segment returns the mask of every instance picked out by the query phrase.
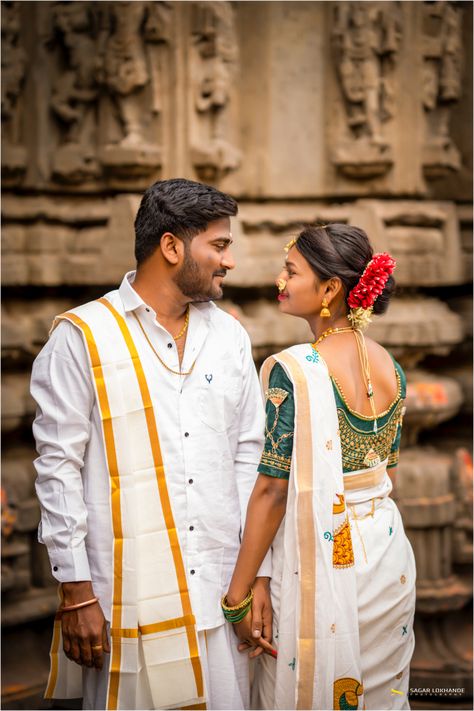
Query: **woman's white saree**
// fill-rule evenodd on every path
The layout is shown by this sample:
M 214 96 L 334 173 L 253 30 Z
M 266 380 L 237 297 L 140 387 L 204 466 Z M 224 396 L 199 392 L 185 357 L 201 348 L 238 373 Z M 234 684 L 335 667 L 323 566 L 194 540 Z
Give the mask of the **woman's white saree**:
M 261 377 L 264 390 L 268 387 L 269 374 L 275 362 L 280 362 L 293 384 L 295 404 L 295 432 L 286 516 L 273 543 L 272 599 L 275 615 L 274 642 L 278 649 L 278 659 L 262 658 L 257 675 L 257 705 L 261 708 L 288 709 L 379 709 L 408 708 L 408 668 L 414 645 L 412 626 L 413 622 L 415 573 L 413 555 L 405 535 L 398 510 L 388 495 L 392 487 L 384 464 L 343 477 L 338 419 L 332 384 L 325 364 L 309 344 L 295 346 L 267 359 L 262 368 Z

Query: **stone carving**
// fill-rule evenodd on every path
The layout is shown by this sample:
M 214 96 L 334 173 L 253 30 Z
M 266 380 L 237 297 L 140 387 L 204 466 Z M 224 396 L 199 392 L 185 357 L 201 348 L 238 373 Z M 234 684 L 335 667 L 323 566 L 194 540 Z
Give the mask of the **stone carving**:
M 459 575 L 455 567 L 460 541 L 465 560 L 472 561 L 472 544 L 470 552 L 465 541 L 472 532 L 472 513 L 469 508 L 468 520 L 464 519 L 463 525 L 471 531 L 459 541 L 458 535 L 466 534 L 458 528 L 459 512 L 456 500 L 456 486 L 453 493 L 452 471 L 453 457 L 437 449 L 425 447 L 404 448 L 397 473 L 397 496 L 406 531 L 415 553 L 417 568 L 417 603 L 415 619 L 416 646 L 411 665 L 410 686 L 429 688 L 454 685 L 470 689 L 472 666 L 469 656 L 472 645 L 472 634 L 469 630 L 470 618 L 469 602 L 472 597 L 472 577 Z M 467 628 L 467 638 L 458 645 L 452 643 L 452 630 L 463 630 Z M 424 425 L 429 427 L 433 424 L 426 417 Z M 470 475 L 472 488 L 472 470 Z
M 190 70 L 194 109 L 192 122 L 191 159 L 198 175 L 201 179 L 214 181 L 240 166 L 241 153 L 231 141 L 231 100 L 233 79 L 238 65 L 238 49 L 235 32 L 233 10 L 230 2 L 212 2 L 194 2 L 192 9 L 192 22 L 193 50 Z
M 26 67 L 26 54 L 20 43 L 20 2 L 2 2 L 2 22 L 1 35 L 2 39 L 1 56 L 2 79 L 1 86 L 2 136 L 2 167 L 3 179 L 16 182 L 21 178 L 25 171 L 26 165 L 26 152 L 22 142 L 22 91 L 24 83 Z
M 392 149 L 384 130 L 384 124 L 393 117 L 394 105 L 393 67 L 401 37 L 401 23 L 397 6 L 394 2 L 340 2 L 335 4 L 332 33 L 332 41 L 337 71 L 346 110 L 347 124 L 346 136 L 336 146 L 332 161 L 342 173 L 353 178 L 365 178 L 382 175 L 388 171 L 393 162 Z
M 56 2 L 53 9 L 53 31 L 63 51 L 65 68 L 60 72 L 53 86 L 51 106 L 61 128 L 60 146 L 55 152 L 53 159 L 53 176 L 63 181 L 71 183 L 79 183 L 89 178 L 97 177 L 100 173 L 96 152 L 97 110 L 98 89 L 97 78 L 97 62 L 95 30 L 91 2 Z
M 161 165 L 161 148 L 157 145 L 156 120 L 161 110 L 160 55 L 160 45 L 168 40 L 170 3 L 162 2 L 126 2 L 102 3 L 101 28 L 99 39 L 100 69 L 100 81 L 107 91 L 115 111 L 117 134 L 116 140 L 109 140 L 102 146 L 101 159 L 106 168 L 120 175 L 147 175 Z M 148 134 L 149 127 L 155 132 L 151 141 Z
M 423 151 L 423 164 L 425 175 L 429 178 L 439 177 L 461 167 L 460 154 L 450 135 L 449 124 L 453 104 L 457 102 L 461 95 L 462 63 L 462 9 L 455 4 L 442 1 L 436 2 L 423 2 L 423 57 L 422 98 L 426 121 L 426 136 Z

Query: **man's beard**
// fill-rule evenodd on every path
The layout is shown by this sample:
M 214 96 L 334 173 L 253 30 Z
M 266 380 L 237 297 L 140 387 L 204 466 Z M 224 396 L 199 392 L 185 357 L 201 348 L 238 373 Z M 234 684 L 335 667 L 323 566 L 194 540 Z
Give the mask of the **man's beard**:
M 175 278 L 175 282 L 183 294 L 188 297 L 194 302 L 205 302 L 222 298 L 223 294 L 222 288 L 204 275 L 197 262 L 191 256 L 189 246 L 185 243 L 184 263 Z M 214 273 L 212 277 L 219 275 L 224 277 L 227 271 L 221 270 Z

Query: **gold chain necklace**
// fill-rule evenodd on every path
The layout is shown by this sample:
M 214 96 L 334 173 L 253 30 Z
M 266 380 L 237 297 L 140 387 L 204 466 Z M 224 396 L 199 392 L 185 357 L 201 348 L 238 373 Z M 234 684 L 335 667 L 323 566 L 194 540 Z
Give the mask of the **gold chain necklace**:
M 176 337 L 173 337 L 173 338 L 175 342 L 182 338 L 188 327 L 189 321 L 189 306 L 188 304 L 187 308 L 184 326 L 183 327 Z
M 319 343 L 330 335 L 340 333 L 348 332 L 352 332 L 355 330 L 351 327 L 343 327 L 339 328 L 328 328 L 312 345 L 314 349 Z
M 349 327 L 343 327 L 341 328 L 330 328 L 323 333 L 312 345 L 313 349 L 324 339 L 333 334 L 352 332 L 355 338 L 363 377 L 366 384 L 366 390 L 369 400 L 374 421 L 373 430 L 376 434 L 378 430 L 377 423 L 377 417 L 374 400 L 374 394 L 371 379 L 369 363 L 367 350 L 364 337 L 362 331 Z
M 133 315 L 137 321 L 140 328 L 147 342 L 151 349 L 165 369 L 174 374 L 182 376 L 191 374 L 193 370 L 196 360 L 193 362 L 189 371 L 176 371 L 170 368 L 162 359 L 157 352 L 153 346 L 140 321 L 140 320 L 135 312 L 133 312 Z

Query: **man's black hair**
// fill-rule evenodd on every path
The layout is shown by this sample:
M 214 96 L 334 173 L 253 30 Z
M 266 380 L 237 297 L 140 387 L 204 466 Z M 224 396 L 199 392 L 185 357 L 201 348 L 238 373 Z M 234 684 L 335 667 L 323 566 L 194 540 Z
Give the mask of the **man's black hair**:
M 138 266 L 152 255 L 160 243 L 163 234 L 169 232 L 184 240 L 190 240 L 200 232 L 205 231 L 209 223 L 215 220 L 236 215 L 238 210 L 237 203 L 233 198 L 211 186 L 185 179 L 171 179 L 156 182 L 148 188 L 143 196 L 135 221 L 135 255 Z

